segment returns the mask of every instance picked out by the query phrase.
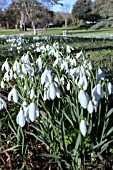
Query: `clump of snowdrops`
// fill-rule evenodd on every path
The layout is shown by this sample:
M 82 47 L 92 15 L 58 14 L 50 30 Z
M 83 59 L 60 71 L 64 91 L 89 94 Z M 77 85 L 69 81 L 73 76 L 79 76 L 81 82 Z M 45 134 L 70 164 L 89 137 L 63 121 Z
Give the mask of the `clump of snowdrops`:
M 42 44 L 37 42 L 34 50 L 37 55 L 33 56 L 29 51 L 21 57 L 16 59 L 13 63 L 7 59 L 2 66 L 3 77 L 1 83 L 1 87 L 3 90 L 7 89 L 8 93 L 7 97 L 9 103 L 14 103 L 13 113 L 8 110 L 6 101 L 0 97 L 0 109 L 5 108 L 8 114 L 12 126 L 10 126 L 14 133 L 18 138 L 17 134 L 33 136 L 37 140 L 43 143 L 46 147 L 49 153 L 40 155 L 41 156 L 51 157 L 55 159 L 61 169 L 64 164 L 66 169 L 79 169 L 80 164 L 84 164 L 87 159 L 93 162 L 96 160 L 97 152 L 101 154 L 107 151 L 109 145 L 113 142 L 112 133 L 113 133 L 112 122 L 110 118 L 112 114 L 112 108 L 109 112 L 108 99 L 113 92 L 113 86 L 107 77 L 106 79 L 105 69 L 93 66 L 90 61 L 87 60 L 85 54 L 81 51 L 75 55 L 72 55 L 73 47 L 69 46 L 70 45 L 60 47 L 58 42 L 56 42 L 51 45 Z M 28 131 L 28 126 L 32 127 L 33 131 Z M 24 140 L 22 150 L 24 148 Z

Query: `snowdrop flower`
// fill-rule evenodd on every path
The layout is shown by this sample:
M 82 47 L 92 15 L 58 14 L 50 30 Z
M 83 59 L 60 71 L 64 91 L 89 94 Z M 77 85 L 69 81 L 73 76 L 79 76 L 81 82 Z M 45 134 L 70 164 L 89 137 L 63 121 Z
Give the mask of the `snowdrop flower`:
M 63 63 L 61 65 L 61 70 L 66 70 L 68 73 L 69 68 L 68 70 L 68 62 L 67 61 L 63 61 Z
M 18 61 L 16 60 L 13 65 L 13 71 L 19 73 L 20 71 L 20 65 Z
M 81 120 L 80 122 L 79 129 L 80 127 L 80 131 L 85 138 L 87 132 L 87 128 L 85 120 Z
M 70 59 L 70 62 L 71 66 L 77 66 L 77 61 L 74 59 Z
M 84 90 L 87 90 L 88 86 L 88 82 L 86 76 L 84 74 L 83 79 L 83 86 L 82 86 Z
M 10 81 L 13 77 L 13 71 L 14 70 L 10 69 L 9 75 L 10 77 Z
M 81 75 L 85 74 L 85 69 L 83 65 L 80 66 L 80 72 L 83 74 Z
M 68 45 L 67 45 L 66 49 L 67 53 L 71 53 L 71 50 L 74 50 L 74 48 Z
M 7 71 L 4 75 L 4 79 L 3 77 L 4 81 L 7 81 L 7 83 L 10 79 L 9 73 Z
M 94 106 L 92 101 L 90 100 L 87 107 L 88 112 L 92 114 L 94 110 Z
M 3 88 L 5 88 L 5 84 L 3 79 L 2 78 L 1 84 L 1 88 L 5 89 Z
M 69 92 L 70 89 L 70 82 L 68 82 L 66 88 Z
M 47 100 L 50 100 L 50 88 L 46 90 Z
M 95 86 L 92 90 L 92 100 L 95 106 L 96 105 L 97 105 L 100 99 L 100 96 L 97 92 L 97 86 Z
M 54 81 L 56 85 L 57 84 L 60 85 L 60 79 L 55 75 Z
M 31 76 L 35 75 L 34 74 L 34 68 L 28 64 L 22 64 L 22 71 L 24 74 L 28 74 L 27 73 Z
M 47 90 L 45 88 L 44 93 L 44 95 L 43 100 L 46 101 L 47 99 Z
M 36 60 L 36 64 L 38 65 L 39 69 L 40 72 L 42 68 L 42 61 L 40 57 Z
M 25 118 L 28 117 L 28 108 L 29 110 L 28 104 L 25 100 L 22 104 L 22 107 L 24 112 L 24 116 Z
M 6 103 L 1 97 L 0 99 L 0 110 L 7 107 L 6 104 Z
M 87 65 L 89 70 L 92 70 L 92 66 L 91 62 L 88 62 Z
M 76 57 L 77 59 L 81 57 L 82 55 L 84 61 L 84 57 L 85 57 L 82 51 L 80 51 L 80 52 L 76 54 Z
M 51 99 L 54 100 L 56 96 L 56 89 L 54 83 L 51 83 L 49 89 L 49 94 Z
M 96 79 L 96 83 L 97 83 L 101 80 L 104 80 L 105 78 L 105 74 L 104 70 L 100 69 L 97 71 Z
M 71 77 L 73 74 L 74 76 L 77 70 L 77 68 L 72 68 L 74 69 L 70 69 L 70 73 Z
M 44 71 L 41 76 L 41 84 L 43 85 L 47 80 L 47 75 L 49 71 L 47 69 L 45 70 Z
M 35 92 L 33 88 L 32 88 L 30 92 L 30 99 L 33 100 L 31 99 L 35 98 Z
M 65 81 L 63 75 L 60 79 L 60 81 L 64 86 Z
M 55 56 L 55 50 L 53 48 L 49 51 L 49 55 Z
M 108 95 L 111 95 L 112 94 L 113 86 L 111 83 L 112 82 L 107 82 L 107 89 Z
M 35 121 L 36 117 L 36 107 L 35 103 L 31 102 L 33 103 L 30 103 L 28 113 L 29 111 L 29 118 L 33 123 Z
M 5 69 L 8 73 L 10 71 L 10 67 L 8 61 L 7 60 L 3 63 L 2 67 L 2 71 Z
M 40 111 L 39 113 L 39 109 L 36 105 L 36 117 L 39 117 Z
M 104 92 L 101 84 L 99 83 L 96 85 L 97 89 L 96 87 L 97 91 L 97 92 L 102 99 L 104 96 Z
M 56 86 L 56 94 L 57 98 L 60 98 L 60 91 Z
M 29 58 L 28 52 L 27 54 L 22 56 L 21 59 L 22 62 L 28 64 L 30 63 Z
M 53 67 L 56 67 L 59 61 L 59 57 L 58 59 L 57 57 L 53 64 Z
M 22 109 L 23 108 L 21 108 L 16 118 L 16 120 L 17 124 L 21 126 L 22 127 L 26 126 L 25 125 L 25 121 L 24 112 Z
M 79 95 L 78 93 L 78 98 L 79 102 L 84 109 L 86 109 L 88 105 L 89 101 L 89 97 L 87 93 L 83 90 L 80 90 Z
M 52 76 L 50 71 L 49 69 L 47 76 L 49 83 L 52 83 Z
M 11 101 L 11 97 L 13 97 L 13 100 L 16 104 L 18 101 L 18 94 L 16 89 L 14 88 L 9 92 L 8 97 L 8 101 Z
M 78 83 L 76 78 L 76 83 L 78 84 L 76 84 L 80 89 L 83 85 L 84 81 L 82 76 L 80 76 Z
M 26 64 L 22 64 L 22 72 L 25 74 L 27 74 L 27 69 Z
M 17 77 L 16 73 L 15 72 L 13 76 L 15 80 Z

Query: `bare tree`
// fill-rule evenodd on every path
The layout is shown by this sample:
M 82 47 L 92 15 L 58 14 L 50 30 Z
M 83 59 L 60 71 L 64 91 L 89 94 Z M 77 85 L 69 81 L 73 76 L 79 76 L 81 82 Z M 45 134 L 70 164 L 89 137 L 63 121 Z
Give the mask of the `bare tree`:
M 62 8 L 64 15 L 65 23 L 65 27 L 67 27 L 67 21 L 68 15 L 70 8 L 70 4 L 68 3 L 64 3 L 66 4 L 63 4 Z
M 20 16 L 21 14 L 20 25 L 21 29 L 25 22 L 25 14 L 27 15 L 32 25 L 33 31 L 35 35 L 36 33 L 36 26 L 40 19 L 39 16 L 40 16 L 40 12 L 41 8 L 39 7 L 44 7 L 48 5 L 49 4 L 54 4 L 58 3 L 59 0 L 42 0 L 44 1 L 40 0 L 11 0 L 17 2 L 20 4 L 21 4 L 21 9 Z

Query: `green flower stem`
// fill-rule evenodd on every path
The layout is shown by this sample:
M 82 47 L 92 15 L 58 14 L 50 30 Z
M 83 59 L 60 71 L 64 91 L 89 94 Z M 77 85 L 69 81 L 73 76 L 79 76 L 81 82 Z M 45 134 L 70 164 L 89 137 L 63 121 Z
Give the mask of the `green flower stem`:
M 7 112 L 10 119 L 16 131 L 17 131 L 17 129 L 13 120 L 8 110 L 7 109 L 6 107 L 6 112 Z

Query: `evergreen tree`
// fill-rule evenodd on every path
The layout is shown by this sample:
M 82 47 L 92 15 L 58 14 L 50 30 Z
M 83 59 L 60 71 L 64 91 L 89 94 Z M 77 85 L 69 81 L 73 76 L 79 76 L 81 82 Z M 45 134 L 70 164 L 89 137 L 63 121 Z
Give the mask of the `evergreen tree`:
M 72 13 L 73 16 L 77 19 L 85 21 L 88 21 L 88 18 L 92 10 L 92 1 L 90 0 L 77 0 L 73 6 Z

